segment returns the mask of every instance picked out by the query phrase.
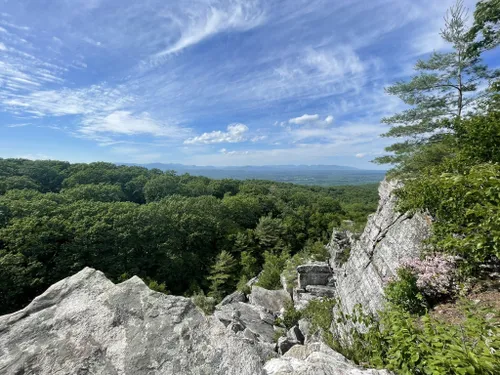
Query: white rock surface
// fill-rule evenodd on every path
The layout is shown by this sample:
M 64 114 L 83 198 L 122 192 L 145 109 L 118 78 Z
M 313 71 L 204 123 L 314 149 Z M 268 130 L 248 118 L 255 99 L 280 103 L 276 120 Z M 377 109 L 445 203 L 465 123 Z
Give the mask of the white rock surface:
M 268 290 L 258 286 L 252 286 L 251 294 L 248 296 L 250 304 L 260 307 L 267 311 L 272 313 L 276 313 L 283 309 L 287 304 L 292 302 L 292 300 L 289 293 L 281 289 L 279 290 Z
M 392 374 L 386 370 L 374 370 L 370 369 L 366 370 L 359 368 L 340 354 L 334 351 L 323 343 L 313 343 L 306 345 L 296 345 L 290 348 L 282 357 L 270 360 L 264 367 L 268 375 L 388 375 Z
M 12 314 L 0 317 L 0 374 L 5 375 L 35 374 L 39 375 L 70 374 L 85 375 L 132 375 L 195 374 L 199 375 L 226 374 L 243 375 L 263 374 L 263 360 L 257 347 L 231 333 L 214 317 L 207 317 L 187 298 L 166 295 L 152 291 L 137 276 L 116 286 L 100 272 L 87 267 L 80 272 L 55 284 L 24 309 Z
M 353 243 L 348 261 L 340 266 L 335 264 L 331 265 L 335 272 L 335 288 L 337 296 L 345 312 L 350 313 L 356 304 L 361 304 L 365 311 L 375 313 L 384 307 L 383 287 L 387 284 L 388 279 L 396 275 L 396 271 L 405 260 L 419 256 L 422 249 L 422 242 L 430 236 L 431 219 L 421 214 L 412 215 L 397 213 L 396 208 L 396 198 L 393 191 L 401 185 L 397 182 L 384 180 L 379 187 L 380 200 L 377 211 L 369 217 L 366 227 L 359 240 Z M 333 260 L 340 249 L 333 238 L 329 246 Z

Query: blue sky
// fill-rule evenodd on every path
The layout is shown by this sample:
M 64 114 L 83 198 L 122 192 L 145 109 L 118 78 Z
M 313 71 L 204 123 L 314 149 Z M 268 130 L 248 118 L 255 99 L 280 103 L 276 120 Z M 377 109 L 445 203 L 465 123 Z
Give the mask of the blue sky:
M 0 157 L 50 158 L 78 162 L 103 161 L 120 162 L 171 162 L 201 165 L 335 164 L 377 169 L 370 161 L 392 141 L 378 136 L 386 130 L 379 118 L 403 109 L 400 101 L 383 93 L 384 86 L 408 77 L 416 60 L 433 51 L 447 48 L 438 35 L 445 10 L 454 2 L 445 0 L 144 0 L 0 0 Z M 474 0 L 465 3 L 473 9 Z

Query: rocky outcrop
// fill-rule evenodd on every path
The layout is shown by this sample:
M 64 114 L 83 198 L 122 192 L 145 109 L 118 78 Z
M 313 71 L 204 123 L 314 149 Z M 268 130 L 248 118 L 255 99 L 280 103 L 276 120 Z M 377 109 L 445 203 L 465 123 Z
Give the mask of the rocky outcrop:
M 326 345 L 322 343 L 314 343 L 306 345 L 296 345 L 290 348 L 282 357 L 270 360 L 264 367 L 268 375 L 391 375 L 387 370 L 364 370 L 357 367 L 340 354 L 334 351 Z
M 166 295 L 152 291 L 137 276 L 115 286 L 101 272 L 88 268 L 55 284 L 23 310 L 0 318 L 0 373 L 6 375 L 33 374 L 47 375 L 60 374 L 132 375 L 151 374 L 226 374 L 243 375 L 263 374 L 263 359 L 260 349 L 232 333 L 216 317 L 207 317 L 187 298 Z
M 375 313 L 384 307 L 383 289 L 390 277 L 396 276 L 396 271 L 404 261 L 410 258 L 418 257 L 422 249 L 422 242 L 430 236 L 431 219 L 422 214 L 411 215 L 397 212 L 394 190 L 401 186 L 398 182 L 384 180 L 379 187 L 380 200 L 377 211 L 369 217 L 364 231 L 358 241 L 354 241 L 352 236 L 341 236 L 339 241 L 335 231 L 329 246 L 332 261 L 331 265 L 335 275 L 335 287 L 336 297 L 340 300 L 342 308 L 347 312 L 351 312 L 355 304 L 361 304 L 365 311 Z M 350 250 L 350 256 L 345 264 L 339 264 L 335 260 L 341 252 L 345 251 L 347 245 Z
M 298 277 L 298 284 L 299 288 L 304 289 L 309 285 L 326 285 L 332 276 L 332 272 L 328 263 L 324 262 L 311 262 L 297 267 Z
M 285 355 L 278 360 L 274 350 L 275 344 L 260 343 L 263 338 L 270 341 L 274 331 L 272 315 L 257 306 L 238 302 L 218 306 L 214 316 L 206 316 L 187 298 L 167 295 L 150 290 L 137 276 L 115 286 L 100 272 L 87 267 L 80 272 L 55 284 L 23 310 L 0 318 L 0 374 L 11 375 L 31 374 L 44 375 L 63 374 L 92 375 L 211 375 L 215 374 L 254 375 L 311 375 L 332 374 L 386 375 L 384 371 L 362 370 L 339 354 L 320 343 L 303 345 L 304 338 L 299 327 L 293 327 L 282 339 L 278 349 Z
M 240 302 L 244 302 L 248 301 L 246 296 L 243 292 L 239 291 L 236 291 L 231 294 L 227 295 L 220 303 L 221 306 L 226 305 L 233 303 Z
M 283 290 L 268 290 L 264 288 L 257 286 L 252 286 L 251 292 L 249 296 L 249 300 L 250 304 L 260 307 L 269 312 L 274 313 L 280 312 L 287 304 L 292 302 L 290 294 Z
M 248 329 L 255 337 L 258 341 L 268 343 L 274 343 L 274 316 L 263 309 L 246 303 L 238 302 L 217 307 L 213 315 L 226 326 L 233 325 L 230 327 L 237 326 L 241 326 L 243 330 Z

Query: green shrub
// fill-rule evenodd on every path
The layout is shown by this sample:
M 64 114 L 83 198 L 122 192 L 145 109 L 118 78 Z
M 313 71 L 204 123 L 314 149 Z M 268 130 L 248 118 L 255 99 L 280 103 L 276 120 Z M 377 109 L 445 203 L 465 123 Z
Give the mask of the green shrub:
M 330 329 L 333 319 L 333 309 L 336 304 L 336 300 L 332 299 L 311 300 L 302 312 L 302 317 L 306 318 L 311 324 L 311 334 L 319 334 L 328 345 L 334 348 L 334 338 Z
M 261 273 L 257 285 L 266 289 L 273 290 L 281 289 L 282 287 L 280 276 L 284 268 L 287 261 L 290 257 L 289 253 L 285 251 L 278 255 L 271 253 L 273 252 L 266 251 L 264 254 L 264 259 L 265 259 L 262 272 Z
M 386 368 L 398 374 L 411 375 L 424 375 L 447 374 L 451 375 L 476 374 L 491 375 L 500 373 L 500 324 L 498 312 L 476 306 L 470 302 L 460 303 L 458 307 L 463 317 L 459 323 L 450 323 L 433 317 L 427 313 L 420 317 L 412 314 L 395 304 L 388 304 L 378 320 L 369 314 L 365 314 L 358 305 L 350 316 L 341 316 L 339 323 L 351 327 L 348 333 L 349 340 L 342 340 L 334 333 L 331 340 L 326 342 L 334 349 L 355 362 L 369 367 Z M 327 327 L 326 320 L 320 319 L 319 327 L 323 330 Z M 326 316 L 325 312 L 314 315 Z
M 285 306 L 285 310 L 282 318 L 278 318 L 275 320 L 275 324 L 278 325 L 282 325 L 286 327 L 286 329 L 289 329 L 297 325 L 299 320 L 302 318 L 302 313 L 300 310 L 296 310 L 293 303 L 290 302 Z
M 411 270 L 405 267 L 402 267 L 397 270 L 397 279 L 389 282 L 385 289 L 385 295 L 387 300 L 391 303 L 403 309 L 403 310 L 413 314 L 421 314 L 425 312 L 426 306 L 425 300 L 417 285 L 417 278 Z
M 201 293 L 195 294 L 191 297 L 192 300 L 194 304 L 198 307 L 207 315 L 212 315 L 215 310 L 215 305 L 216 307 L 217 301 L 212 297 L 207 297 L 202 291 Z
M 399 210 L 404 211 L 415 211 L 423 209 L 427 210 L 434 219 L 433 234 L 431 241 L 435 249 L 452 255 L 457 255 L 463 258 L 460 267 L 462 273 L 472 275 L 476 273 L 480 265 L 487 261 L 500 258 L 500 164 L 484 163 L 468 167 L 462 159 L 453 159 L 436 168 L 432 168 L 417 179 L 407 181 L 405 186 L 399 193 L 400 198 Z

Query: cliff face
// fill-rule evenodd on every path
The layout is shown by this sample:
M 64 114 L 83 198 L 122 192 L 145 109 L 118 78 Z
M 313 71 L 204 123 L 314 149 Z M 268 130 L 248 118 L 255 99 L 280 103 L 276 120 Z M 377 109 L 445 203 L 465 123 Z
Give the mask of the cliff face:
M 385 180 L 379 186 L 380 201 L 377 211 L 369 217 L 366 227 L 359 240 L 355 241 L 349 233 L 342 235 L 335 231 L 328 247 L 331 254 L 330 264 L 335 278 L 335 295 L 340 299 L 343 309 L 347 312 L 351 312 L 354 306 L 359 303 L 363 306 L 364 310 L 375 313 L 384 306 L 383 289 L 389 278 L 395 276 L 397 268 L 407 259 L 419 256 L 422 248 L 422 242 L 430 236 L 431 218 L 421 214 L 411 215 L 397 212 L 394 190 L 399 187 L 399 183 Z M 350 255 L 346 263 L 339 264 L 339 255 L 343 252 L 350 247 Z

